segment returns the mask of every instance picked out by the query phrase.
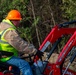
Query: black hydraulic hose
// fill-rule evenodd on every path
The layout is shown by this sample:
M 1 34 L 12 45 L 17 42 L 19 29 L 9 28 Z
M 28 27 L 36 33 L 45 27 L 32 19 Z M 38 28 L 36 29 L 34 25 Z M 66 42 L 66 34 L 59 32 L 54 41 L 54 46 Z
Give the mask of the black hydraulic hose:
M 70 24 L 72 24 L 76 23 L 76 20 L 68 22 L 66 22 L 62 24 L 57 25 L 60 27 L 64 27 Z
M 14 53 L 13 52 L 1 51 L 0 52 L 0 57 L 5 55 L 6 56 L 12 56 Z
M 53 45 L 52 49 L 51 49 L 47 58 L 45 62 L 46 63 L 44 67 L 43 74 L 47 66 L 48 62 L 48 60 L 52 54 L 55 50 L 57 46 L 61 40 L 63 38 L 59 38 Z
M 76 51 L 72 57 L 71 56 L 70 62 L 72 63 L 76 56 Z
M 67 71 L 70 65 L 74 60 L 76 56 L 76 52 L 75 52 L 70 59 L 70 63 L 69 61 L 68 65 L 63 73 L 63 75 L 65 75 L 65 74 Z
M 63 38 L 59 38 L 53 45 L 52 49 L 51 49 L 47 58 L 49 59 L 52 54 L 61 40 Z

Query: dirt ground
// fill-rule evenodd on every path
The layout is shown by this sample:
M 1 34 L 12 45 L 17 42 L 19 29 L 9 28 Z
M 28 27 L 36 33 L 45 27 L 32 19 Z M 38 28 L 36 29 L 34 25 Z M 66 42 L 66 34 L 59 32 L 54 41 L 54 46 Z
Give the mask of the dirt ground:
M 55 63 L 57 59 L 59 54 L 55 53 L 53 53 L 50 58 L 49 61 L 51 63 Z M 76 57 L 75 59 L 72 63 L 69 68 L 70 69 L 76 72 Z M 63 66 L 66 67 L 68 65 L 69 61 L 69 57 L 67 58 L 66 59 Z M 46 58 L 46 54 L 45 52 L 45 56 Z

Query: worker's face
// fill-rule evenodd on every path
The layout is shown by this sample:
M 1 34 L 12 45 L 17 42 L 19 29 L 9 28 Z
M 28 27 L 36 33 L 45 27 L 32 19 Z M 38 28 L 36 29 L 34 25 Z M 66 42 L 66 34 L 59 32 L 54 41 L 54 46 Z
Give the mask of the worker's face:
M 12 21 L 15 26 L 18 27 L 19 27 L 20 23 L 20 20 L 15 20 L 13 21 Z

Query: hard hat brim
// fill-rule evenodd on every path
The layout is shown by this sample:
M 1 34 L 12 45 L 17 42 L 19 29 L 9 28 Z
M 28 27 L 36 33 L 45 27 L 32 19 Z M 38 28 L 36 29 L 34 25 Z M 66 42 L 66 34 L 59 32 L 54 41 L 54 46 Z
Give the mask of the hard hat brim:
M 22 20 L 22 18 L 10 18 L 6 17 L 6 19 L 13 20 Z

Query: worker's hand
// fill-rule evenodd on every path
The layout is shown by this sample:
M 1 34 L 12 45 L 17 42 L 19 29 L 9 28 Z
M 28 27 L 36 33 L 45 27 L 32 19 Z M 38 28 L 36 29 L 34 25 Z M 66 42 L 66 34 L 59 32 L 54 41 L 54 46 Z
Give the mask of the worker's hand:
M 36 54 L 40 59 L 42 57 L 44 53 L 39 50 L 38 50 Z

